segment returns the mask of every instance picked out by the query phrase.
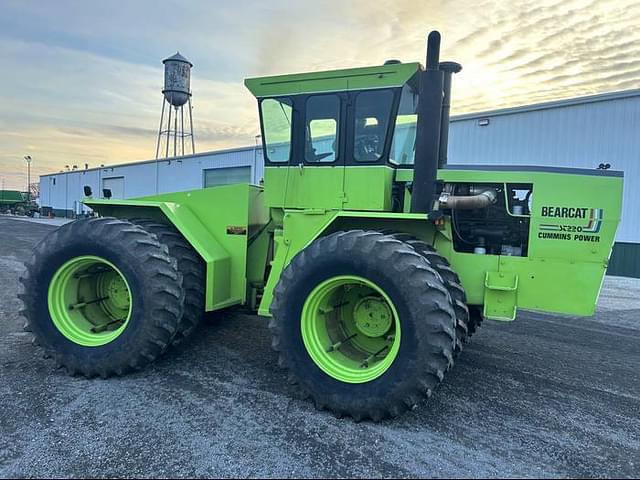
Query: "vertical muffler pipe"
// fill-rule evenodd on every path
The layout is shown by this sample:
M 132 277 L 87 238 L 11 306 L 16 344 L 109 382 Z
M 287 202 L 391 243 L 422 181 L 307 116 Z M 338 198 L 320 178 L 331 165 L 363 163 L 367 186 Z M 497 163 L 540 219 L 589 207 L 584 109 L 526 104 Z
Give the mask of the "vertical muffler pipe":
M 427 48 L 426 69 L 419 73 L 419 100 L 417 110 L 416 139 L 415 152 L 414 175 L 411 200 L 411 213 L 429 213 L 432 209 L 435 192 L 438 165 L 442 112 L 444 77 L 444 72 L 439 69 L 440 33 L 432 30 L 428 37 Z
M 450 117 L 451 93 L 452 75 L 461 71 L 462 67 L 459 63 L 453 62 L 441 62 L 439 67 L 444 73 L 443 96 L 439 149 L 439 153 L 438 168 L 441 169 L 447 164 L 448 141 Z

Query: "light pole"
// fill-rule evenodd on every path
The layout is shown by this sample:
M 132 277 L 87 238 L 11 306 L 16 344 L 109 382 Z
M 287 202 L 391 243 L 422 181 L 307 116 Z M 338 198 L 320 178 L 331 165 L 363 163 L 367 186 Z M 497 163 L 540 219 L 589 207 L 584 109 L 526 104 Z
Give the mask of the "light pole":
M 27 163 L 28 169 L 28 174 L 27 193 L 27 202 L 30 202 L 31 198 L 30 191 L 30 166 L 32 159 L 30 155 L 28 155 L 24 156 L 24 158 Z

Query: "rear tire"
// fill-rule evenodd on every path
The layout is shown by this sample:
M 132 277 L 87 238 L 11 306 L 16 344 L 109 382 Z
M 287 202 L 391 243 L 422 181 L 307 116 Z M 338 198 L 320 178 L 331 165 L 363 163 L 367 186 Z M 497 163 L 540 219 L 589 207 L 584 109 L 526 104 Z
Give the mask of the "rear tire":
M 182 277 L 164 245 L 137 225 L 113 218 L 94 218 L 78 220 L 65 225 L 50 234 L 36 246 L 33 255 L 26 264 L 26 274 L 20 279 L 25 291 L 19 295 L 25 305 L 23 312 L 36 343 L 71 375 L 81 374 L 87 377 L 119 375 L 142 368 L 155 360 L 165 351 L 174 335 L 183 309 Z
M 421 255 L 405 243 L 378 232 L 356 230 L 331 234 L 317 240 L 295 256 L 282 273 L 275 289 L 271 310 L 273 317 L 269 325 L 273 336 L 273 348 L 279 352 L 279 365 L 289 371 L 290 379 L 312 398 L 317 408 L 330 410 L 339 416 L 348 415 L 357 421 L 370 418 L 376 421 L 414 408 L 423 396 L 429 396 L 441 381 L 451 362 L 455 343 L 455 316 L 449 295 L 438 274 Z M 380 344 L 384 353 L 373 354 Z M 353 341 L 349 340 L 348 332 L 355 332 Z M 376 320 L 370 325 L 366 321 L 370 317 Z M 388 324 L 382 326 L 380 319 L 388 320 Z
M 179 345 L 192 335 L 201 322 L 205 311 L 205 265 L 201 258 L 184 238 L 177 229 L 172 226 L 159 223 L 152 219 L 137 218 L 129 220 L 133 223 L 139 225 L 148 232 L 155 235 L 161 243 L 167 246 L 170 255 L 176 260 L 178 269 L 183 278 L 184 302 L 183 314 L 178 324 L 177 331 L 172 341 L 173 346 Z

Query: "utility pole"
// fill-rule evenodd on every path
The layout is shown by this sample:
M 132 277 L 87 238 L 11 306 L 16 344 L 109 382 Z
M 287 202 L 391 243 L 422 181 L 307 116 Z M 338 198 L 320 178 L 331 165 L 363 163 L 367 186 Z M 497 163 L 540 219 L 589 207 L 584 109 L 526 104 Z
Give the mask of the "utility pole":
M 24 156 L 25 161 L 27 162 L 28 170 L 27 194 L 27 202 L 30 202 L 31 198 L 30 187 L 31 182 L 30 181 L 30 166 L 32 159 L 30 155 L 26 155 L 28 156 Z

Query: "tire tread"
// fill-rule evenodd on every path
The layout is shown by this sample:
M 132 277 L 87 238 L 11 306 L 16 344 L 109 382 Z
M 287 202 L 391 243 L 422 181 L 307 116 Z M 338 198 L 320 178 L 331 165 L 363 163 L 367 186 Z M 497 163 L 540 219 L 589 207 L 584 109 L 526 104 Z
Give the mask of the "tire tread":
M 311 397 L 317 409 L 328 409 L 338 416 L 348 415 L 357 421 L 368 419 L 375 421 L 390 417 L 396 417 L 403 412 L 414 408 L 420 398 L 429 397 L 442 380 L 451 363 L 455 342 L 455 315 L 448 291 L 436 270 L 409 245 L 391 236 L 374 231 L 352 230 L 334 233 L 316 240 L 296 255 L 282 273 L 279 281 L 275 288 L 271 308 L 272 317 L 269 322 L 269 328 L 272 334 L 272 345 L 278 354 L 278 365 L 288 371 L 288 375 L 300 388 L 303 397 Z M 372 399 L 354 398 L 338 402 L 331 392 L 318 391 L 306 383 L 304 370 L 285 347 L 282 340 L 289 332 L 286 325 L 286 304 L 289 293 L 301 274 L 314 268 L 316 262 L 336 251 L 343 251 L 372 258 L 378 267 L 393 270 L 393 275 L 403 279 L 403 287 L 412 291 L 407 296 L 413 298 L 424 315 L 424 323 L 416 330 L 421 353 L 425 359 L 418 375 L 400 378 L 382 402 L 377 403 Z

